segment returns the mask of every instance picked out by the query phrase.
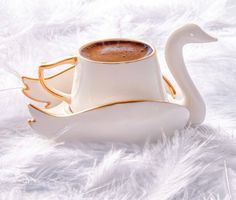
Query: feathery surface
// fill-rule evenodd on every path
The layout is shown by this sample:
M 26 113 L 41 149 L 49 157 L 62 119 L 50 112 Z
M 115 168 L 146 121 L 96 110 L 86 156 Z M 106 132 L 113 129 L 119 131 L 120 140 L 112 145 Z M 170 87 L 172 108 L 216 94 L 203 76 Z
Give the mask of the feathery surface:
M 41 199 L 95 199 L 99 200 L 114 199 L 124 200 L 128 199 L 167 200 L 187 199 L 196 200 L 229 200 L 236 199 L 236 141 L 235 137 L 236 119 L 236 20 L 236 2 L 232 0 L 201 0 L 197 1 L 151 0 L 140 1 L 118 0 L 111 1 L 101 0 L 70 0 L 66 1 L 60 0 L 54 1 L 38 0 L 34 1 L 26 0 L 1 0 L 0 5 L 0 92 L 1 117 L 0 124 L 0 199 L 14 200 Z M 134 144 L 129 145 L 105 143 L 101 144 L 80 144 L 72 146 L 47 140 L 34 133 L 25 122 L 29 115 L 26 105 L 27 100 L 20 92 L 20 75 L 36 76 L 37 66 L 42 63 L 75 53 L 79 46 L 91 40 L 114 37 L 127 37 L 146 40 L 156 46 L 162 72 L 174 82 L 174 78 L 170 75 L 163 56 L 163 49 L 168 36 L 173 30 L 186 23 L 196 23 L 220 40 L 215 44 L 188 45 L 184 50 L 185 61 L 192 78 L 205 99 L 207 106 L 207 117 L 203 126 L 191 128 L 177 132 L 171 138 L 163 135 L 162 139 L 153 143 L 147 142 L 141 146 Z

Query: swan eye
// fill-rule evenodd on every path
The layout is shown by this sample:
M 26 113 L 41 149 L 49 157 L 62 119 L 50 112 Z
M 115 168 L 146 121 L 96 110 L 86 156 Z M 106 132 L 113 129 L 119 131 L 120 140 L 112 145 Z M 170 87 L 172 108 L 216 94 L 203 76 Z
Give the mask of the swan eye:
M 194 34 L 192 33 L 189 34 L 191 35 L 189 36 L 194 37 Z

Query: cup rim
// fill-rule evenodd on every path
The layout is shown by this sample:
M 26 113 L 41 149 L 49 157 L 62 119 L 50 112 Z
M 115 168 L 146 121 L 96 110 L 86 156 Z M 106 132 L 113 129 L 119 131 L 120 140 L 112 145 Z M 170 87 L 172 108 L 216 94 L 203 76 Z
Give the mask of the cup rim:
M 147 42 L 142 40 L 138 40 L 129 38 L 110 38 L 106 39 L 101 39 L 92 41 L 85 44 L 81 46 L 78 50 L 78 54 L 80 59 L 82 58 L 82 59 L 87 61 L 90 62 L 104 64 L 116 64 L 131 63 L 139 61 L 144 60 L 152 56 L 156 53 L 156 48 L 155 50 L 154 46 Z M 87 58 L 83 56 L 82 56 L 81 52 L 84 48 L 89 46 L 90 45 L 101 42 L 108 42 L 111 41 L 124 41 L 137 42 L 143 44 L 144 44 L 150 47 L 152 51 L 151 53 L 141 58 L 133 60 L 125 61 L 98 61 Z

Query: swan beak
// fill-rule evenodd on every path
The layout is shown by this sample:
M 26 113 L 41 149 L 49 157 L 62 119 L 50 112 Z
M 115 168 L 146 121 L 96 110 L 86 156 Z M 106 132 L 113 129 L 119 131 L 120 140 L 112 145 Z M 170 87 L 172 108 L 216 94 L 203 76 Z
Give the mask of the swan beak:
M 209 35 L 210 34 L 205 33 L 204 42 L 214 42 L 218 41 L 218 39 L 214 37 Z

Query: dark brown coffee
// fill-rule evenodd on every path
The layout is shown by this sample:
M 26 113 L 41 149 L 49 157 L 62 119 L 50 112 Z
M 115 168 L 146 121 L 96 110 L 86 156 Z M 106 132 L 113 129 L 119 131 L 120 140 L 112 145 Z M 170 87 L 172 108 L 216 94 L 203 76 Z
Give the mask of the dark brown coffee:
M 115 62 L 130 61 L 139 59 L 144 57 L 150 54 L 152 51 L 151 47 L 145 44 L 137 42 L 129 41 L 105 41 L 103 42 L 98 42 L 85 47 L 80 52 L 82 56 L 91 60 L 105 62 Z

